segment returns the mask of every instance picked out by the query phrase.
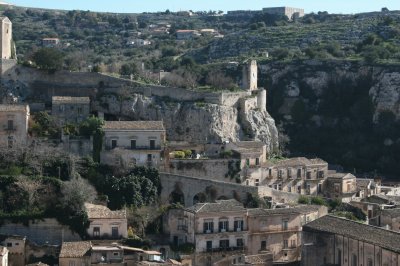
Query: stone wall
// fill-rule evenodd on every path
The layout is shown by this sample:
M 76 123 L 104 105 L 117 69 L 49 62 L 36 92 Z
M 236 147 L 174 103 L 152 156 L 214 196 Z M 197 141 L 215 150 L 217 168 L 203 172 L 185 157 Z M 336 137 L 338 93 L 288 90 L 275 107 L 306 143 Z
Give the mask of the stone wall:
M 235 180 L 229 176 L 235 170 L 233 170 L 236 166 L 236 161 L 239 160 L 231 159 L 203 159 L 189 160 L 181 159 L 183 160 L 175 159 L 169 161 L 168 173 L 196 177 L 200 177 L 204 179 L 226 182 L 235 182 Z
M 1 59 L 1 65 L 0 63 L 1 71 L 1 75 L 5 75 L 7 73 L 16 66 L 17 62 L 17 60 L 15 59 Z
M 68 226 L 62 225 L 55 219 L 51 218 L 47 218 L 42 220 L 29 221 L 29 225 L 25 226 L 24 224 L 7 221 L 0 226 L 0 234 L 9 235 L 18 235 L 25 236 L 31 241 L 37 244 L 42 245 L 44 244 L 59 245 L 64 241 L 80 241 L 81 239 L 79 235 L 71 231 Z
M 179 193 L 184 199 L 184 205 L 187 207 L 192 206 L 194 201 L 194 196 L 202 194 L 209 200 L 226 199 L 231 199 L 233 198 L 243 203 L 247 201 L 248 194 L 257 194 L 257 187 L 243 186 L 243 185 L 219 181 L 205 179 L 165 173 L 160 173 L 160 177 L 162 186 L 161 201 L 162 203 L 166 203 L 170 201 L 172 193 Z
M 261 197 L 271 197 L 274 202 L 283 203 L 297 203 L 300 196 L 300 194 L 287 192 L 283 192 L 278 190 L 273 189 L 267 186 L 259 186 L 257 187 L 258 191 L 258 195 Z

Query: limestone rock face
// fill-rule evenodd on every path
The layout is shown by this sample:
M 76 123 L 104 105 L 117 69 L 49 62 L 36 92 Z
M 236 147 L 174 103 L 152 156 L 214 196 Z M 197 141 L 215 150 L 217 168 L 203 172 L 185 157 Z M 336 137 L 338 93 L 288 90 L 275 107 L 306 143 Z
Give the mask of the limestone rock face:
M 156 97 L 147 97 L 140 94 L 133 94 L 129 100 L 119 101 L 115 95 L 110 95 L 102 96 L 99 100 L 94 103 L 94 109 L 105 113 L 106 114 L 127 119 L 142 120 L 163 120 L 167 131 L 167 139 L 173 141 L 183 141 L 203 143 L 220 143 L 224 141 L 234 141 L 245 140 L 249 135 L 266 143 L 270 153 L 278 149 L 278 133 L 274 120 L 266 111 L 255 109 L 243 114 L 235 107 L 225 106 L 200 102 L 182 102 L 168 101 L 164 99 Z
M 400 117 L 400 72 L 382 72 L 376 74 L 377 83 L 370 89 L 369 93 L 375 106 L 374 121 L 378 118 L 380 112 L 385 111 L 390 111 L 395 114 L 398 120 Z

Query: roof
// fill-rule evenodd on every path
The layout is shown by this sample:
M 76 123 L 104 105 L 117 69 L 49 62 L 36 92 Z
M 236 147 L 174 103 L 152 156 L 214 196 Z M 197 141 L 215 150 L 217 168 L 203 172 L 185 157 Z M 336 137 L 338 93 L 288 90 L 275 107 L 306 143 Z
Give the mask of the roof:
M 335 179 L 342 179 L 351 178 L 355 178 L 355 176 L 349 173 L 330 173 L 332 174 L 328 174 L 328 178 Z
M 113 211 L 108 208 L 105 206 L 92 204 L 90 203 L 84 203 L 87 213 L 89 219 L 126 219 L 126 210 L 121 210 Z
M 356 181 L 357 187 L 362 188 L 367 188 L 368 186 L 368 185 L 372 184 L 373 188 L 375 183 L 373 179 L 357 178 L 356 177 Z
M 149 255 L 160 255 L 163 254 L 157 251 L 148 250 L 144 250 L 139 248 L 130 247 L 126 246 L 121 246 L 121 248 L 125 250 L 137 252 L 142 253 Z
M 253 209 L 249 209 L 248 212 L 249 216 L 262 216 L 279 215 L 300 214 L 305 214 L 319 211 L 324 206 L 316 205 L 299 205 L 294 207 L 288 208 L 265 209 L 259 208 Z
M 104 126 L 103 124 L 103 129 L 107 130 L 146 130 L 165 131 L 164 126 L 162 121 L 105 121 Z
M 192 33 L 197 32 L 197 30 L 177 30 L 176 33 Z
M 92 250 L 95 251 L 120 251 L 122 248 L 118 246 L 92 246 Z
M 63 242 L 61 248 L 60 254 L 59 257 L 62 258 L 80 258 L 86 256 L 89 251 L 90 251 L 91 247 L 91 242 L 89 241 L 78 241 L 76 242 Z
M 188 211 L 196 213 L 218 212 L 239 211 L 243 211 L 247 210 L 242 206 L 244 205 L 236 200 L 232 199 L 230 200 L 217 200 L 216 202 L 212 203 L 198 203 L 191 207 L 186 209 Z
M 304 157 L 294 157 L 296 158 L 291 158 L 280 160 L 275 162 L 273 161 L 269 161 L 267 162 L 267 166 L 281 167 L 295 167 L 299 166 L 306 167 L 304 166 L 327 164 L 327 162 L 321 159 L 317 158 L 313 159 L 309 159 Z
M 17 111 L 25 112 L 30 109 L 28 105 L 14 105 L 4 104 L 0 104 L 0 112 L 17 112 Z
M 41 40 L 59 40 L 59 38 L 44 38 Z
M 239 141 L 241 142 L 237 142 L 231 143 L 236 147 L 233 147 L 233 150 L 239 152 L 239 153 L 254 152 L 262 152 L 263 147 L 267 144 L 264 143 L 259 141 Z
M 376 194 L 377 195 L 373 195 L 367 198 L 362 200 L 363 202 L 367 202 L 381 204 L 389 204 L 400 205 L 400 196 L 392 196 L 388 195 Z
M 381 247 L 395 252 L 400 253 L 400 233 L 383 229 L 378 227 L 372 226 L 349 220 L 342 218 L 337 217 L 330 215 L 326 215 L 307 224 L 303 226 L 303 231 L 308 232 L 317 232 L 328 233 L 345 236 L 351 238 L 355 240 L 363 241 L 372 244 L 377 245 Z
M 52 101 L 53 105 L 55 103 L 84 103 L 89 104 L 90 102 L 90 98 L 88 97 L 79 97 L 61 96 L 54 96 L 52 97 Z

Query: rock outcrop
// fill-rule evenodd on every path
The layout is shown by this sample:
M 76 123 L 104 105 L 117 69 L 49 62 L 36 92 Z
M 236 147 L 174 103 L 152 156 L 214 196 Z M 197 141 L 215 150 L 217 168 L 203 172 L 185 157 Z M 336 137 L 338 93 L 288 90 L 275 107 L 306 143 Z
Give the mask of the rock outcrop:
M 173 141 L 185 141 L 197 143 L 220 143 L 224 141 L 232 141 L 245 140 L 250 136 L 255 139 L 265 142 L 268 146 L 268 151 L 271 152 L 278 150 L 278 134 L 274 120 L 267 112 L 256 109 L 250 111 L 243 114 L 241 110 L 234 106 L 226 106 L 201 102 L 181 102 L 173 101 L 157 97 L 148 97 L 138 94 L 133 94 L 128 99 L 120 101 L 114 94 L 108 94 L 101 97 L 94 105 L 94 109 L 123 119 L 146 120 L 163 120 L 167 130 L 167 139 Z

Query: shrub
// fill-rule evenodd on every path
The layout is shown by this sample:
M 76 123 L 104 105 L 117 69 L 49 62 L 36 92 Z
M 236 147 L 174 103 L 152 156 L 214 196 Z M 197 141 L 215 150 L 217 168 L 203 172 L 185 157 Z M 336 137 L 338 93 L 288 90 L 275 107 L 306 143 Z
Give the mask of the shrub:
M 311 204 L 318 205 L 323 205 L 327 206 L 328 205 L 326 201 L 321 197 L 312 197 L 311 200 Z
M 298 203 L 301 204 L 308 204 L 310 203 L 310 199 L 308 197 L 304 196 L 300 196 L 298 200 Z
M 182 159 L 185 158 L 185 153 L 182 151 L 174 151 L 173 154 L 174 158 L 178 159 Z
M 187 158 L 191 157 L 192 153 L 192 151 L 190 150 L 185 150 L 183 151 L 185 155 L 185 158 Z

